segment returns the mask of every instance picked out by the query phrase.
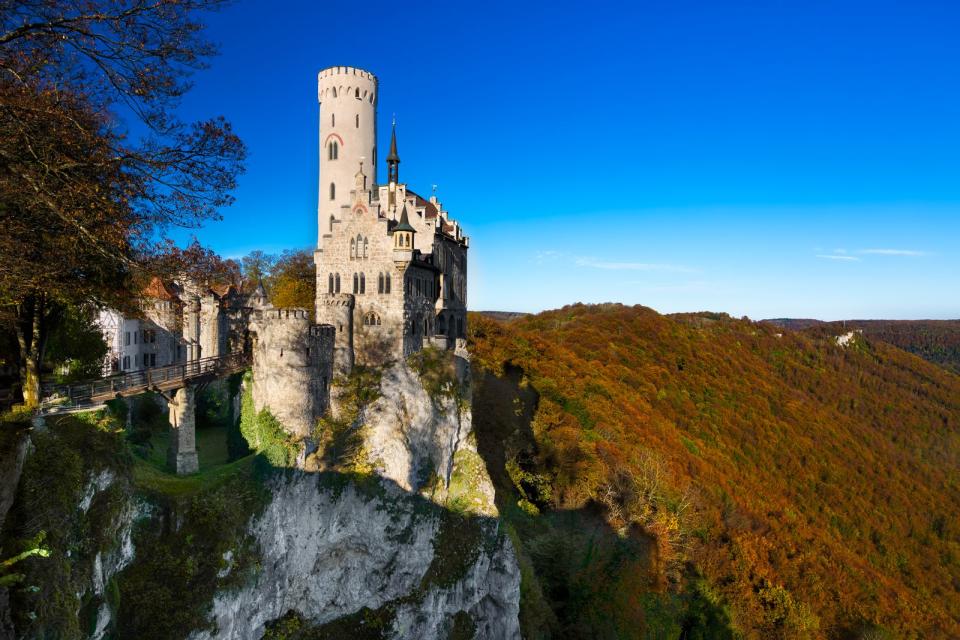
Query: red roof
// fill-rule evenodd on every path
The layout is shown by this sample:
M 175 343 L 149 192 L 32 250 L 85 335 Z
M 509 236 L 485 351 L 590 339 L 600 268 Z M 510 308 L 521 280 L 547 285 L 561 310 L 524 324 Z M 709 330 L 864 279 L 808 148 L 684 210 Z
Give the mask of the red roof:
M 148 285 L 143 289 L 143 296 L 164 300 L 179 300 L 177 294 L 165 283 L 159 277 L 154 276 Z

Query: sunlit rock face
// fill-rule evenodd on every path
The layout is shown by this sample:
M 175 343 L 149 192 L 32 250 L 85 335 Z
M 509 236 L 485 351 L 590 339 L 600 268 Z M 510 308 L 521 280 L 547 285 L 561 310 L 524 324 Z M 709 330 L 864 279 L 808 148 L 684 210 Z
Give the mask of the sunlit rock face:
M 469 401 L 469 365 L 462 357 L 455 367 L 459 379 L 425 386 L 420 375 L 404 362 L 383 369 L 375 398 L 350 417 L 362 440 L 360 462 L 363 474 L 320 465 L 320 471 L 292 471 L 270 480 L 271 503 L 249 526 L 259 546 L 259 570 L 238 590 L 215 595 L 211 630 L 197 632 L 192 638 L 259 639 L 270 623 L 292 612 L 308 626 L 317 627 L 369 610 L 383 625 L 384 638 L 447 638 L 456 624 L 466 624 L 476 638 L 504 639 L 519 638 L 519 603 L 520 573 L 511 543 L 499 527 L 491 482 L 475 446 Z M 350 414 L 344 394 L 332 390 L 333 414 Z
M 423 499 L 410 496 L 394 483 L 384 482 L 362 488 L 335 475 L 297 473 L 276 482 L 272 503 L 252 528 L 260 544 L 262 570 L 253 582 L 238 592 L 218 594 L 214 602 L 213 615 L 216 631 L 195 634 L 195 638 L 260 639 L 267 623 L 293 610 L 314 624 L 324 623 L 366 608 L 392 607 L 392 626 L 386 638 L 446 638 L 455 614 L 467 612 L 476 626 L 476 638 L 518 638 L 519 571 L 509 540 L 498 532 L 496 520 L 485 518 L 475 521 L 483 539 L 462 568 L 462 574 L 431 582 L 427 573 L 436 563 L 455 559 L 438 557 L 435 542 L 442 534 L 443 513 Z

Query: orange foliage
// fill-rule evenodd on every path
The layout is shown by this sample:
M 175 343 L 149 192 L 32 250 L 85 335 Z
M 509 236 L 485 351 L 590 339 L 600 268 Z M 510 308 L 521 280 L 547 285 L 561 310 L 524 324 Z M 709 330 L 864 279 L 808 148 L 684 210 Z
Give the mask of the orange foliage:
M 549 505 L 551 509 L 575 509 L 600 502 L 624 473 L 638 474 L 651 455 L 662 461 L 672 495 L 690 495 L 696 510 L 688 556 L 733 608 L 737 624 L 748 637 L 843 636 L 877 624 L 901 637 L 960 637 L 960 377 L 891 346 L 861 338 L 842 348 L 828 336 L 805 335 L 718 314 L 662 316 L 644 307 L 575 305 L 504 323 L 474 313 L 470 320 L 474 366 L 499 374 L 509 365 L 519 367 L 540 400 L 531 422 L 530 471 L 550 478 Z

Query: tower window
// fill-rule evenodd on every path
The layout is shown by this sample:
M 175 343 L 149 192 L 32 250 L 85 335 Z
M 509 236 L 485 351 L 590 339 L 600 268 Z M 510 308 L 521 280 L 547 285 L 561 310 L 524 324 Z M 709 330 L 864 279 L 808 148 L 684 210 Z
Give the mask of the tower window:
M 355 98 L 359 100 L 360 98 L 361 100 L 360 91 L 358 87 L 356 90 L 355 88 Z
M 358 294 L 359 290 L 359 278 L 357 273 L 353 273 L 353 292 L 354 294 Z
M 328 279 L 328 293 L 332 294 L 333 292 L 334 294 L 334 277 L 332 273 L 330 273 Z
M 329 190 L 329 197 L 330 201 L 335 199 L 335 185 L 334 183 L 330 183 Z
M 385 293 L 388 294 L 391 292 L 391 276 L 388 272 L 385 277 Z
M 381 326 L 381 319 L 375 312 L 371 312 L 364 315 L 363 322 L 365 326 Z
M 359 293 L 361 294 L 365 294 L 365 274 L 361 273 L 359 277 L 359 286 L 360 284 Z
M 356 252 L 356 240 L 353 238 L 351 238 L 350 243 L 350 259 L 354 259 L 357 257 Z
M 359 128 L 359 122 L 360 118 L 358 113 L 355 117 L 355 124 L 356 128 Z
M 334 221 L 335 221 L 335 217 L 331 214 L 329 221 L 329 232 L 331 232 L 332 233 Z
M 334 127 L 335 125 L 335 114 L 331 113 L 331 127 Z
M 341 287 L 340 274 L 338 273 L 336 274 L 335 275 L 335 293 L 340 293 L 341 289 Z
M 334 160 L 338 159 L 338 144 L 336 140 L 332 140 L 328 145 L 328 160 Z

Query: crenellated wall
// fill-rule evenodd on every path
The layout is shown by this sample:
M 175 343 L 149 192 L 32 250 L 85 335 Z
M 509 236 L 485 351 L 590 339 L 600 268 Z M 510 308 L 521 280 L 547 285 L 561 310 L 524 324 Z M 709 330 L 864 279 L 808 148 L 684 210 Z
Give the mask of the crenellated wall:
M 335 331 L 333 326 L 312 324 L 307 309 L 279 309 L 268 306 L 254 309 L 251 314 L 249 327 L 253 361 L 253 398 L 256 411 L 268 408 L 289 433 L 302 437 L 309 435 L 314 426 L 329 404 L 329 388 L 333 375 Z

